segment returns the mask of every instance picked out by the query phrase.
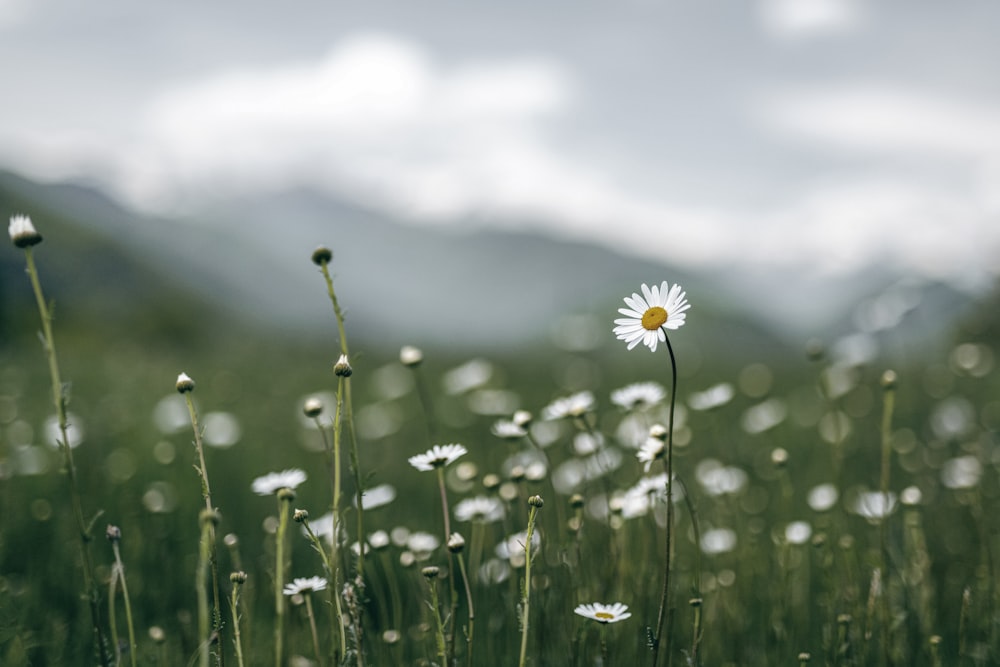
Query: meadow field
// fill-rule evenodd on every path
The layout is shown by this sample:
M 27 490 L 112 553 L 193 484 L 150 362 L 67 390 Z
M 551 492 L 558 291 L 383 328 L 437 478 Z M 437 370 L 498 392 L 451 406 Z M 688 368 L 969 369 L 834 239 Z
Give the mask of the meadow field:
M 316 264 L 316 290 L 330 294 L 328 340 L 302 341 L 231 328 L 220 335 L 210 317 L 166 303 L 148 306 L 179 315 L 169 326 L 137 334 L 102 329 L 101 320 L 76 316 L 87 304 L 50 303 L 44 286 L 66 267 L 46 262 L 46 245 L 13 220 L 3 253 L 20 257 L 27 304 L 6 324 L 0 350 L 0 665 L 569 665 L 1000 665 L 1000 483 L 1000 384 L 996 371 L 1000 323 L 997 295 L 956 323 L 946 340 L 889 363 L 883 356 L 854 360 L 831 340 L 806 341 L 779 356 L 742 348 L 737 330 L 724 350 L 706 348 L 697 296 L 664 285 L 632 286 L 608 311 L 591 314 L 609 343 L 589 348 L 486 349 L 471 353 L 442 344 L 410 347 L 401 321 L 398 346 L 386 350 L 352 337 L 350 306 L 336 290 L 336 256 L 321 249 L 301 260 Z

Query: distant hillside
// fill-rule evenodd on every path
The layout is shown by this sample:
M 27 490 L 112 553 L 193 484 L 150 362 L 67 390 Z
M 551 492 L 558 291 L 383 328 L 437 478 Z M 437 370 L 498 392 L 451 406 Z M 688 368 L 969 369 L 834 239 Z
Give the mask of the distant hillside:
M 611 323 L 622 297 L 640 284 L 665 278 L 683 284 L 693 304 L 686 344 L 696 344 L 707 354 L 748 358 L 776 357 L 801 350 L 807 335 L 818 335 L 828 341 L 856 329 L 854 306 L 890 287 L 895 279 L 873 270 L 845 281 L 834 298 L 795 276 L 701 275 L 621 255 L 593 245 L 560 241 L 535 234 L 487 230 L 470 223 L 461 227 L 433 228 L 403 224 L 310 191 L 299 190 L 228 202 L 184 220 L 155 219 L 132 213 L 94 189 L 73 184 L 43 185 L 0 171 L 0 213 L 24 212 L 32 215 L 46 236 L 46 261 L 60 263 L 55 293 L 64 290 L 70 303 L 85 303 L 95 317 L 136 318 L 140 312 L 155 330 L 182 325 L 190 313 L 244 322 L 295 340 L 329 336 L 333 320 L 322 279 L 308 257 L 319 243 L 334 249 L 333 271 L 352 334 L 371 346 L 395 346 L 411 342 L 461 349 L 514 349 L 548 342 L 551 331 L 570 313 L 593 313 L 604 345 L 612 345 Z M 910 332 L 918 339 L 938 336 L 967 304 L 968 298 L 938 286 L 919 286 L 921 305 L 944 317 L 922 319 Z M 775 284 L 829 317 L 812 325 L 774 325 L 773 295 L 752 285 Z M 0 321 L 27 297 L 23 289 L 11 290 L 11 282 L 24 279 L 19 253 L 0 254 L 0 275 L 3 279 Z

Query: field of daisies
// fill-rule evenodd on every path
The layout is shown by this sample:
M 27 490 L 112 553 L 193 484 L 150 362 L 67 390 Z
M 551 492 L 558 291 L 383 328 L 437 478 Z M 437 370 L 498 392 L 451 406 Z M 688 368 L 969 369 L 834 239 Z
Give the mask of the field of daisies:
M 404 344 L 386 353 L 355 339 L 334 279 L 335 254 L 323 246 L 301 260 L 316 265 L 316 289 L 328 293 L 330 333 L 327 347 L 294 349 L 275 338 L 236 340 L 208 351 L 185 344 L 182 326 L 173 345 L 120 345 L 64 324 L 45 290 L 45 278 L 61 269 L 46 262 L 44 230 L 21 214 L 10 218 L 8 251 L 24 259 L 23 290 L 38 304 L 22 334 L 0 348 L 0 665 L 281 665 L 596 666 L 619 665 L 1000 665 L 1000 484 L 1000 386 L 995 369 L 999 329 L 995 303 L 956 330 L 946 346 L 892 368 L 877 359 L 849 363 L 824 341 L 803 341 L 799 353 L 778 361 L 753 358 L 720 365 L 734 350 L 697 349 L 699 296 L 667 280 L 634 286 L 599 316 L 612 346 L 600 354 L 560 352 L 558 380 L 552 377 L 554 352 L 499 351 L 467 357 Z

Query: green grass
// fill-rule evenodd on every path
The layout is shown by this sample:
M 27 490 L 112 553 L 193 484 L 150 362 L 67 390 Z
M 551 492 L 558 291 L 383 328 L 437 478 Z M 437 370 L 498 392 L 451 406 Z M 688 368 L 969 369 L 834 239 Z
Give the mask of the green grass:
M 687 366 L 690 326 L 672 333 L 679 370 L 675 468 L 691 503 L 677 502 L 672 604 L 660 662 L 680 665 L 691 659 L 696 616 L 702 629 L 695 662 L 706 665 L 796 665 L 803 651 L 814 665 L 998 665 L 998 493 L 1000 389 L 992 364 L 997 354 L 995 324 L 955 331 L 954 345 L 897 367 L 896 406 L 891 426 L 889 491 L 920 490 L 917 503 L 898 503 L 883 527 L 851 510 L 858 495 L 880 489 L 883 401 L 881 363 L 843 370 L 842 392 L 832 399 L 820 388 L 831 363 L 795 352 L 778 361 L 747 358 L 734 367 L 712 365 L 712 349 Z M 420 558 L 395 542 L 368 552 L 362 585 L 341 598 L 345 616 L 357 618 L 346 637 L 368 665 L 431 664 L 439 652 L 425 566 L 441 568 L 436 587 L 450 655 L 466 665 L 468 604 L 459 578 L 453 611 L 440 495 L 435 474 L 415 470 L 406 460 L 436 444 L 460 442 L 470 451 L 445 469 L 449 506 L 476 495 L 499 496 L 505 508 L 504 519 L 479 526 L 451 518 L 452 530 L 463 533 L 475 610 L 474 665 L 515 665 L 519 660 L 524 569 L 496 556 L 495 545 L 527 527 L 530 495 L 544 498 L 535 526 L 542 539 L 532 563 L 527 665 L 596 665 L 649 664 L 663 575 L 663 504 L 634 519 L 600 509 L 643 476 L 642 465 L 620 434 L 623 420 L 666 424 L 666 402 L 631 415 L 608 400 L 612 389 L 649 380 L 670 387 L 668 356 L 612 344 L 582 354 L 548 349 L 496 351 L 486 355 L 494 370 L 484 385 L 453 394 L 442 389 L 442 376 L 469 359 L 429 347 L 419 372 L 433 404 L 433 439 L 412 374 L 388 352 L 351 339 L 360 475 L 365 488 L 391 484 L 396 500 L 364 513 L 364 533 L 430 532 L 443 544 Z M 102 630 L 109 637 L 107 594 L 115 554 L 103 534 L 107 523 L 121 527 L 120 549 L 137 633 L 137 664 L 190 664 L 198 660 L 199 513 L 204 507 L 191 426 L 162 430 L 153 419 L 158 406 L 183 403 L 173 386 L 182 370 L 197 380 L 194 396 L 201 419 L 222 411 L 233 416 L 243 431 L 235 446 L 205 449 L 213 503 L 222 512 L 217 537 L 223 643 L 212 651 L 235 665 L 229 572 L 243 570 L 241 638 L 247 665 L 274 663 L 274 533 L 278 511 L 274 498 L 253 495 L 250 482 L 269 472 L 298 466 L 309 474 L 292 503 L 316 520 L 331 507 L 329 470 L 318 433 L 301 420 L 302 401 L 310 394 L 336 391 L 337 326 L 331 310 L 329 342 L 313 344 L 215 327 L 222 323 L 173 324 L 170 336 L 133 337 L 82 316 L 87 304 L 59 304 L 70 312 L 54 324 L 63 378 L 74 382 L 69 410 L 86 435 L 74 451 L 85 517 L 96 517 L 90 550 L 99 584 Z M 79 541 L 59 452 L 45 443 L 44 422 L 53 411 L 46 362 L 34 336 L 38 312 L 22 310 L 0 349 L 0 664 L 94 664 L 90 613 L 82 595 Z M 514 467 L 536 450 L 527 440 L 503 441 L 489 431 L 501 414 L 490 414 L 488 389 L 510 392 L 499 397 L 535 414 L 532 434 L 543 443 L 553 469 L 591 457 L 574 450 L 574 439 L 589 428 L 603 435 L 603 457 L 620 455 L 620 465 L 571 488 L 554 489 L 550 477 L 521 477 Z M 338 581 L 352 581 L 358 566 L 349 549 L 358 537 L 345 429 L 341 507 L 346 535 Z M 324 574 L 322 560 L 296 524 L 290 524 L 285 580 Z M 595 392 L 597 408 L 586 419 L 542 423 L 541 411 L 552 399 L 583 389 Z M 315 659 L 306 606 L 290 599 L 284 624 L 286 655 Z M 625 602 L 633 616 L 606 627 L 572 613 L 578 603 Z M 323 664 L 339 634 L 331 631 L 334 608 L 325 592 L 312 594 Z M 710 411 L 690 409 L 689 396 L 719 382 L 734 386 L 733 400 Z M 763 432 L 747 426 L 746 412 L 772 399 L 785 416 Z M 810 507 L 809 493 L 820 484 L 834 484 L 840 499 L 823 512 Z M 713 544 L 736 540 L 718 553 L 698 547 L 694 531 Z M 127 638 L 124 604 L 118 597 L 117 636 Z M 580 513 L 569 505 L 572 492 L 584 497 Z M 43 276 L 56 270 L 38 253 Z M 871 582 L 884 562 L 880 586 Z

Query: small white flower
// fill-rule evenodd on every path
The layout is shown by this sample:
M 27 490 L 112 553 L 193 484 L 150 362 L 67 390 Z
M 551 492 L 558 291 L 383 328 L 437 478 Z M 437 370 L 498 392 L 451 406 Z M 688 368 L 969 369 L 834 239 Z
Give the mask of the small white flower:
M 460 501 L 454 508 L 455 519 L 462 522 L 470 521 L 480 523 L 487 523 L 502 520 L 504 516 L 504 507 L 502 502 L 494 497 L 478 496 Z
M 41 242 L 42 238 L 33 225 L 30 218 L 24 215 L 15 215 L 10 218 L 8 231 L 11 240 L 18 248 L 25 248 Z
M 663 401 L 666 396 L 666 391 L 660 384 L 653 382 L 643 382 L 628 385 L 612 392 L 611 397 L 612 403 L 626 410 L 651 407 Z
M 623 298 L 628 308 L 620 308 L 618 312 L 627 317 L 614 320 L 616 326 L 613 331 L 617 338 L 628 343 L 628 349 L 631 350 L 641 342 L 655 352 L 658 343 L 666 341 L 665 329 L 676 330 L 685 323 L 686 313 L 690 306 L 686 299 L 686 295 L 678 284 L 671 287 L 668 282 L 663 281 L 660 286 L 649 287 L 645 284 L 641 285 L 642 295 L 635 293 L 630 297 Z
M 543 419 L 550 421 L 570 417 L 581 417 L 585 414 L 593 409 L 595 401 L 593 393 L 589 391 L 583 391 L 570 396 L 557 399 L 543 409 L 542 413 Z
M 413 456 L 408 459 L 409 463 L 418 470 L 423 471 L 430 471 L 448 465 L 463 455 L 467 453 L 466 448 L 459 444 L 449 444 L 447 445 L 434 445 L 434 447 L 423 454 Z
M 627 611 L 628 606 L 619 602 L 612 604 L 595 603 L 589 604 L 582 604 L 576 607 L 574 611 L 577 615 L 592 619 L 600 623 L 605 624 L 618 622 L 631 617 L 631 613 Z
M 307 479 L 306 473 L 299 469 L 288 469 L 281 472 L 273 472 L 261 477 L 256 478 L 252 484 L 252 489 L 256 494 L 264 496 L 275 494 L 281 489 L 286 488 L 294 490 Z
M 688 402 L 692 409 L 702 411 L 709 410 L 726 404 L 734 397 L 734 390 L 732 385 L 728 383 L 720 383 L 702 391 L 694 393 L 689 397 Z
M 327 588 L 328 583 L 325 578 L 317 576 L 306 578 L 296 578 L 284 587 L 283 592 L 286 596 L 290 596 L 324 590 Z
M 514 421 L 506 420 L 498 420 L 491 428 L 492 433 L 499 438 L 507 440 L 514 440 L 519 439 L 527 435 L 527 431 L 521 426 Z
M 664 455 L 665 447 L 664 441 L 650 436 L 645 442 L 637 453 L 637 457 L 639 461 L 644 463 L 644 472 L 648 473 L 654 460 L 660 458 Z

